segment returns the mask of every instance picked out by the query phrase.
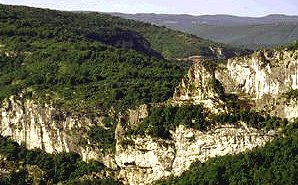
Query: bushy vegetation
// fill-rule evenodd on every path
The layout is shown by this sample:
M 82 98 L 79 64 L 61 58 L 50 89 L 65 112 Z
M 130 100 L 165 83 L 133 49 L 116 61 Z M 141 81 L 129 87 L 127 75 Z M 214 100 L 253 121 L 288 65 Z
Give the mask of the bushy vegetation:
M 115 144 L 116 146 L 115 139 L 115 134 L 116 124 L 117 123 L 113 124 L 111 128 L 97 127 L 92 127 L 88 132 L 88 138 L 90 141 L 92 145 L 96 145 L 99 148 L 104 149 L 104 151 L 108 151 L 106 150 L 109 149 L 113 151 L 115 151 Z
M 148 30 L 160 28 L 144 24 L 100 14 L 71 13 L 20 7 L 0 5 L 0 38 L 1 42 L 0 53 L 0 99 L 22 92 L 29 98 L 35 98 L 41 101 L 52 102 L 57 106 L 68 110 L 84 112 L 103 111 L 112 107 L 118 111 L 144 103 L 164 101 L 172 95 L 174 89 L 185 70 L 181 68 L 178 62 L 172 62 L 158 58 L 142 40 L 136 31 L 138 38 L 132 42 L 133 47 L 125 47 L 130 45 L 131 33 L 126 36 L 122 29 L 120 36 L 114 37 L 119 27 L 126 29 L 131 28 Z M 140 47 L 134 44 L 144 45 L 144 51 L 135 50 L 134 46 Z M 111 35 L 111 41 L 98 39 L 101 36 L 107 39 Z M 90 37 L 91 32 L 98 36 Z M 115 43 L 123 43 L 117 47 Z
M 283 97 L 287 100 L 298 100 L 298 89 L 291 89 L 291 90 L 283 94 Z
M 101 179 L 97 179 L 93 178 L 95 179 L 76 179 L 68 181 L 63 184 L 68 185 L 116 185 L 123 184 L 110 178 Z
M 249 126 L 254 128 L 267 130 L 280 128 L 284 128 L 288 124 L 287 120 L 278 117 L 267 115 L 251 110 L 244 110 L 237 112 L 231 113 L 227 113 L 215 115 L 208 115 L 200 105 L 184 105 L 180 106 L 154 107 L 150 111 L 150 115 L 135 127 L 127 131 L 127 135 L 149 135 L 155 137 L 166 139 L 172 138 L 169 130 L 174 130 L 180 125 L 184 125 L 188 128 L 193 128 L 201 131 L 205 131 L 209 127 L 213 125 L 220 124 L 236 124 L 241 121 L 245 123 Z
M 49 182 L 56 183 L 60 181 L 67 181 L 76 179 L 92 172 L 99 172 L 105 169 L 104 165 L 98 162 L 94 161 L 87 163 L 82 161 L 81 157 L 75 153 L 69 153 L 49 154 L 39 149 L 29 150 L 22 146 L 20 146 L 16 143 L 5 137 L 0 136 L 0 155 L 5 156 L 7 161 L 14 161 L 15 163 L 22 162 L 23 164 L 36 165 L 45 173 L 44 177 L 46 182 L 42 182 L 44 183 Z M 13 173 L 8 176 L 0 177 L 0 184 L 30 184 L 30 182 L 26 183 L 24 182 L 29 179 L 28 173 L 24 168 L 23 170 L 17 171 Z M 103 182 L 110 182 L 116 184 L 110 179 L 106 180 L 103 180 Z
M 251 151 L 236 155 L 228 155 L 211 159 L 204 163 L 196 162 L 192 164 L 189 170 L 184 173 L 179 177 L 172 177 L 167 180 L 155 183 L 161 185 L 171 184 L 188 185 L 200 184 L 219 185 L 228 184 L 232 185 L 245 184 L 261 184 L 259 185 L 268 184 L 291 184 L 293 185 L 298 183 L 298 161 L 297 157 L 298 153 L 298 132 L 297 128 L 298 122 L 296 122 L 287 129 L 283 136 L 278 137 L 271 142 L 267 144 L 262 148 L 257 148 Z
M 180 106 L 156 107 L 152 108 L 150 116 L 146 118 L 139 124 L 134 128 L 128 131 L 128 135 L 150 135 L 153 137 L 157 137 L 167 139 L 171 137 L 169 130 L 174 130 L 177 126 L 181 125 L 185 125 L 186 127 L 193 128 L 201 130 L 205 130 L 209 124 L 205 119 L 206 116 L 203 109 L 200 105 L 183 105 Z
M 215 78 L 211 80 L 210 84 L 214 91 L 215 92 L 218 94 L 220 99 L 224 100 L 225 98 L 225 91 L 223 86 L 220 81 Z
M 284 50 L 289 51 L 294 51 L 298 49 L 298 40 L 295 40 L 295 41 L 285 45 L 278 47 L 277 49 L 280 51 Z
M 209 49 L 209 46 L 220 47 L 228 47 L 224 45 L 219 44 L 184 33 L 168 29 L 164 27 L 160 27 L 146 23 L 128 20 L 99 13 L 79 13 L 61 12 L 42 9 L 37 9 L 25 7 L 18 7 L 14 6 L 0 5 L 0 12 L 1 22 L 7 24 L 1 26 L 1 32 L 8 36 L 19 35 L 24 35 L 30 37 L 53 38 L 59 35 L 59 39 L 72 39 L 68 37 L 73 34 L 82 37 L 118 47 L 131 48 L 147 54 L 158 56 L 158 52 L 167 58 L 182 58 L 195 55 L 213 56 Z M 233 56 L 236 49 L 228 48 L 229 54 Z
M 286 126 L 288 122 L 286 119 L 283 119 L 278 117 L 267 115 L 262 114 L 258 112 L 251 110 L 245 110 L 230 114 L 224 114 L 216 115 L 213 117 L 213 121 L 217 123 L 227 123 L 234 124 L 240 121 L 247 123 L 249 126 L 260 129 L 275 129 L 277 128 Z
M 78 110 L 95 109 L 101 109 L 108 108 L 112 106 L 116 108 L 125 108 L 144 103 L 164 101 L 172 95 L 174 89 L 182 75 L 182 71 L 177 65 L 165 61 L 161 62 L 156 59 L 148 57 L 132 51 L 126 51 L 119 49 L 114 49 L 99 45 L 96 43 L 90 43 L 82 41 L 73 43 L 57 42 L 50 42 L 48 39 L 45 43 L 33 42 L 32 45 L 39 45 L 43 48 L 37 49 L 31 54 L 27 55 L 26 54 L 15 57 L 0 57 L 2 61 L 0 68 L 1 72 L 0 81 L 0 98 L 4 98 L 22 91 L 28 92 L 34 92 L 42 100 L 46 100 L 47 97 L 58 105 Z

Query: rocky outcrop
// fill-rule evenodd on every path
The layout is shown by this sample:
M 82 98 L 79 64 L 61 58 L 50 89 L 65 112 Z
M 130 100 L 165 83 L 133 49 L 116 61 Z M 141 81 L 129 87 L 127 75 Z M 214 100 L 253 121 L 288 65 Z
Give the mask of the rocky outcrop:
M 75 152 L 80 154 L 85 161 L 93 159 L 99 160 L 109 166 L 113 166 L 113 156 L 104 154 L 103 150 L 91 144 L 88 138 L 88 130 L 94 126 L 101 124 L 101 117 L 91 119 L 89 117 L 82 115 L 69 115 L 63 112 L 57 110 L 47 105 L 42 106 L 34 103 L 32 100 L 20 99 L 15 96 L 13 96 L 2 102 L 0 122 L 0 134 L 3 136 L 8 136 L 20 144 L 24 144 L 28 149 L 39 148 L 49 153 L 64 152 Z
M 249 56 L 243 57 L 238 57 L 228 60 L 227 67 L 228 73 L 235 83 L 234 86 L 234 90 L 237 90 L 255 96 L 255 98 L 259 99 L 267 95 L 274 97 L 278 96 L 290 89 L 298 89 L 298 50 L 292 51 L 277 51 L 259 51 Z
M 34 103 L 32 100 L 18 99 L 15 95 L 2 103 L 1 114 L 1 135 L 10 137 L 19 143 L 24 143 L 29 149 L 40 148 L 50 153 L 61 152 L 75 152 L 81 154 L 84 160 L 96 159 L 102 162 L 107 166 L 116 170 L 112 176 L 126 184 L 149 184 L 156 180 L 174 175 L 179 175 L 188 169 L 191 163 L 197 160 L 204 162 L 209 158 L 227 154 L 238 153 L 264 144 L 272 139 L 274 135 L 271 133 L 265 133 L 252 128 L 248 128 L 244 125 L 227 125 L 217 126 L 205 132 L 179 126 L 176 130 L 171 131 L 172 138 L 167 140 L 149 137 L 131 136 L 125 135 L 125 129 L 132 127 L 150 114 L 148 105 L 143 105 L 135 110 L 128 110 L 126 116 L 120 116 L 118 125 L 115 132 L 116 146 L 116 151 L 107 153 L 100 148 L 93 145 L 89 145 L 87 130 L 97 125 L 102 125 L 101 117 L 88 118 L 87 116 L 69 115 L 48 106 L 43 107 Z
M 265 111 L 273 115 L 285 118 L 291 120 L 297 116 L 298 105 L 297 101 L 286 102 L 283 97 L 283 94 L 290 90 L 298 88 L 298 50 L 285 50 L 258 51 L 249 56 L 243 57 L 238 57 L 228 60 L 227 64 L 225 69 L 220 69 L 215 72 L 216 79 L 219 79 L 224 86 L 227 92 L 237 93 L 242 98 L 253 101 L 253 106 L 250 108 L 254 108 L 260 111 Z
M 198 160 L 204 162 L 213 157 L 229 154 L 236 154 L 257 147 L 261 147 L 266 143 L 271 141 L 276 135 L 275 131 L 269 131 L 259 130 L 249 127 L 244 123 L 220 125 L 214 125 L 206 131 L 195 130 L 181 125 L 171 131 L 171 139 L 153 138 L 149 136 L 128 136 L 126 131 L 135 126 L 150 115 L 150 106 L 157 106 L 192 104 L 201 104 L 210 115 L 228 111 L 225 100 L 221 98 L 221 94 L 214 89 L 213 81 L 219 79 L 228 93 L 236 93 L 240 95 L 246 95 L 239 98 L 247 98 L 254 101 L 253 105 L 274 114 L 291 120 L 298 115 L 298 107 L 297 100 L 285 100 L 281 98 L 282 94 L 290 89 L 298 89 L 298 70 L 297 51 L 291 52 L 267 52 L 261 51 L 246 57 L 230 59 L 226 66 L 222 66 L 215 71 L 211 68 L 206 67 L 203 59 L 196 58 L 194 63 L 175 91 L 173 99 L 158 105 L 142 105 L 133 110 L 128 110 L 118 116 L 118 122 L 115 133 L 116 146 L 114 151 L 105 151 L 90 141 L 88 131 L 96 126 L 105 127 L 103 122 L 104 116 L 99 115 L 91 117 L 83 114 L 73 114 L 60 111 L 50 106 L 37 104 L 32 100 L 28 100 L 21 97 L 14 96 L 2 102 L 0 122 L 0 135 L 9 136 L 19 143 L 23 143 L 29 148 L 40 148 L 50 153 L 61 152 L 75 152 L 81 154 L 84 160 L 96 159 L 115 170 L 109 174 L 125 184 L 149 184 L 157 180 L 172 176 L 179 176 L 190 167 L 191 163 Z
M 287 99 L 283 97 L 278 98 L 280 99 L 274 99 L 268 102 L 269 103 L 262 104 L 262 100 L 255 101 L 258 103 L 256 109 L 262 110 L 266 110 L 272 115 L 279 117 L 288 119 L 290 121 L 294 121 L 294 119 L 298 117 L 298 101 L 295 99 Z
M 209 131 L 205 132 L 187 128 L 181 125 L 174 131 L 171 131 L 172 135 L 172 140 L 167 140 L 157 139 L 149 137 L 139 137 L 133 138 L 125 142 L 131 144 L 125 145 L 122 143 L 117 143 L 115 156 L 116 162 L 120 169 L 118 176 L 125 184 L 149 184 L 156 180 L 173 175 L 177 176 L 180 175 L 190 167 L 191 163 L 197 160 L 204 162 L 213 157 L 239 153 L 256 147 L 260 147 L 271 140 L 275 135 L 275 131 L 266 132 L 247 127 L 244 123 L 237 125 L 223 125 L 217 126 Z
M 186 76 L 182 80 L 178 87 L 177 87 L 173 96 L 173 103 L 178 104 L 188 103 L 195 104 L 201 104 L 208 110 L 213 113 L 216 113 L 225 111 L 225 107 L 224 102 L 220 99 L 220 95 L 214 90 L 211 83 L 215 80 L 215 76 L 214 71 L 206 69 L 203 64 L 204 60 L 202 59 L 196 59 L 193 65 L 189 70 Z

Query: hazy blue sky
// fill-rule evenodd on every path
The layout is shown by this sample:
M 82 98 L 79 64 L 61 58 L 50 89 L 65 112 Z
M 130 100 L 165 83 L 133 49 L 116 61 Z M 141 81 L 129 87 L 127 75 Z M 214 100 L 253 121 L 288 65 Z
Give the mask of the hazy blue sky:
M 262 16 L 270 14 L 279 14 L 298 15 L 298 0 L 0 0 L 0 3 L 8 4 L 23 5 L 63 10 L 84 10 L 106 12 L 140 13 L 166 13 L 202 15 L 203 14 L 227 14 L 245 16 Z

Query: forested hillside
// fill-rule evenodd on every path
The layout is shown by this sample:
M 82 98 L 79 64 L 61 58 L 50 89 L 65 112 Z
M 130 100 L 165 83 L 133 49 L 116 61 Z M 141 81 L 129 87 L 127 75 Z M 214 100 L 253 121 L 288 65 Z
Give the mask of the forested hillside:
M 241 17 L 229 15 L 199 15 L 201 16 L 166 14 L 130 14 L 112 13 L 112 15 L 116 15 L 120 17 L 136 20 L 147 22 L 163 26 L 193 34 L 197 36 L 217 42 L 225 43 L 237 47 L 242 47 L 252 49 L 271 48 L 288 44 L 298 39 L 298 16 L 291 16 L 275 14 L 262 17 Z
M 239 57 L 232 57 L 246 54 L 250 51 L 233 48 L 188 34 L 149 24 L 93 12 L 66 12 L 18 6 L 0 5 L 0 172 L 0 184 L 150 184 L 154 183 L 163 184 L 296 184 L 298 144 L 297 131 L 297 83 L 298 59 L 297 43 L 272 50 L 255 52 L 250 55 Z M 276 95 L 267 89 L 278 89 Z M 260 101 L 264 109 L 256 109 Z M 256 89 L 256 91 L 247 91 L 243 88 Z M 272 104 L 266 99 L 272 99 Z
M 139 104 L 144 103 L 164 101 L 172 95 L 173 91 L 185 69 L 182 65 L 176 62 L 163 59 L 164 58 L 181 58 L 193 55 L 201 55 L 207 57 L 217 57 L 209 48 L 209 46 L 219 47 L 223 45 L 213 43 L 190 35 L 144 23 L 114 17 L 97 13 L 74 13 L 24 7 L 0 5 L 0 35 L 1 53 L 0 99 L 22 92 L 26 96 L 33 97 L 43 101 L 51 102 L 67 109 L 86 110 L 104 110 L 113 107 L 119 110 Z M 225 49 L 228 56 L 234 56 L 236 50 Z M 236 51 L 241 53 L 241 49 Z
M 234 50 L 240 52 L 241 50 L 231 48 L 226 45 L 214 43 L 210 41 L 177 31 L 171 30 L 167 28 L 163 27 L 154 26 L 150 24 L 120 18 L 98 13 L 75 13 L 54 11 L 50 10 L 25 7 L 7 6 L 1 4 L 1 20 L 10 25 L 9 27 L 3 28 L 3 32 L 11 36 L 16 34 L 11 33 L 14 27 L 15 32 L 19 32 L 19 35 L 25 32 L 27 36 L 42 38 L 47 38 L 58 37 L 61 39 L 69 38 L 69 36 L 74 35 L 79 37 L 97 41 L 111 45 L 127 48 L 132 48 L 148 54 L 153 54 L 158 55 L 158 53 L 162 54 L 165 58 L 181 58 L 196 55 L 201 55 L 206 56 L 213 55 L 210 51 L 209 46 L 224 48 L 229 55 L 233 55 Z M 16 31 L 21 28 L 23 30 Z

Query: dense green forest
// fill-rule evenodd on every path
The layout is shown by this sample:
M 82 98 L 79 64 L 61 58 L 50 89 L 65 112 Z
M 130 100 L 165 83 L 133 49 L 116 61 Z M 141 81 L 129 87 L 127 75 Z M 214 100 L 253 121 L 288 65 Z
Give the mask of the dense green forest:
M 214 57 L 208 46 L 227 47 L 222 45 L 213 43 L 184 33 L 131 20 L 127 20 L 98 13 L 81 13 L 65 12 L 17 6 L 0 5 L 0 99 L 22 92 L 25 97 L 37 99 L 42 102 L 53 103 L 56 107 L 60 107 L 66 110 L 86 112 L 104 112 L 112 107 L 117 111 L 145 103 L 164 101 L 172 96 L 174 90 L 186 69 L 187 64 L 175 61 L 166 60 L 163 58 L 181 58 L 193 55 L 202 55 L 208 57 Z M 226 56 L 232 56 L 242 51 L 226 47 Z
M 144 103 L 164 101 L 172 95 L 174 89 L 185 70 L 178 62 L 170 61 L 159 58 L 149 46 L 148 53 L 123 47 L 115 47 L 111 44 L 88 37 L 93 32 L 105 38 L 116 34 L 118 27 L 136 26 L 145 29 L 160 29 L 155 27 L 100 14 L 86 14 L 62 12 L 31 8 L 0 5 L 0 99 L 22 92 L 25 97 L 37 99 L 41 101 L 51 102 L 56 106 L 69 110 L 74 110 L 82 112 L 103 111 L 112 107 L 118 110 Z M 118 39 L 134 39 L 129 35 L 120 35 Z M 138 38 L 137 42 L 144 42 Z
M 191 128 L 202 131 L 205 131 L 211 128 L 212 126 L 220 124 L 231 124 L 236 125 L 240 122 L 245 122 L 248 126 L 259 129 L 268 130 L 282 128 L 288 124 L 287 119 L 283 119 L 278 117 L 267 115 L 257 112 L 253 110 L 242 110 L 237 112 L 231 113 L 225 113 L 214 115 L 208 115 L 204 109 L 201 105 L 186 105 L 178 106 L 152 107 L 150 111 L 150 115 L 139 123 L 139 124 L 127 131 L 127 135 L 133 136 L 138 135 L 144 136 L 145 135 L 149 135 L 153 137 L 167 139 L 171 138 L 170 130 L 174 130 L 177 126 L 181 125 L 185 125 L 187 128 Z
M 164 101 L 172 95 L 174 88 L 182 77 L 183 71 L 177 64 L 165 61 L 160 61 L 155 58 L 145 56 L 132 50 L 128 51 L 121 49 L 110 48 L 96 43 L 92 43 L 84 41 L 66 42 L 61 42 L 46 40 L 31 41 L 29 49 L 35 50 L 30 53 L 23 53 L 10 57 L 4 56 L 0 57 L 1 62 L 0 91 L 0 99 L 22 92 L 27 96 L 36 98 L 42 101 L 51 101 L 57 106 L 82 112 L 96 110 L 104 110 L 113 107 L 116 109 L 122 109 L 143 103 Z
M 0 155 L 7 159 L 1 162 L 1 168 L 7 166 L 8 162 L 13 162 L 15 164 L 19 164 L 19 166 L 14 166 L 8 174 L 4 174 L 0 175 L 0 185 L 16 185 L 33 184 L 34 177 L 30 176 L 28 172 L 28 167 L 26 168 L 27 165 L 36 166 L 44 173 L 39 178 L 39 184 L 55 184 L 58 182 L 64 182 L 64 184 L 121 184 L 109 178 L 97 179 L 90 180 L 86 179 L 80 179 L 83 175 L 87 175 L 93 172 L 99 172 L 107 169 L 104 165 L 96 161 L 91 161 L 88 163 L 84 162 L 78 154 L 74 153 L 69 153 L 49 154 L 39 149 L 29 150 L 23 146 L 19 146 L 17 143 L 12 141 L 8 138 L 0 136 Z M 39 175 L 37 173 L 33 175 Z
M 298 134 L 298 120 L 294 123 L 289 125 L 279 137 L 267 144 L 262 148 L 257 148 L 247 152 L 235 155 L 228 155 L 211 159 L 210 159 L 205 163 L 196 162 L 192 164 L 189 170 L 185 172 L 179 177 L 171 177 L 165 181 L 161 181 L 155 184 L 162 185 L 170 185 L 174 184 L 181 185 L 195 185 L 199 184 L 206 185 L 223 185 L 227 184 L 234 185 L 245 184 L 249 185 L 253 184 L 258 185 L 270 184 L 275 185 L 297 184 L 298 180 Z
M 244 51 L 224 45 L 216 43 L 181 32 L 168 29 L 168 28 L 156 26 L 146 23 L 128 20 L 99 13 L 76 13 L 55 11 L 44 9 L 37 9 L 35 8 L 0 5 L 1 32 L 8 36 L 23 35 L 28 37 L 43 38 L 45 39 L 57 37 L 62 40 L 71 40 L 71 35 L 90 40 L 100 41 L 100 42 L 115 46 L 135 49 L 145 53 L 158 56 L 160 52 L 165 58 L 182 58 L 194 55 L 201 55 L 209 57 L 213 55 L 209 48 L 210 46 L 223 48 L 223 53 L 227 56 L 233 56 L 236 52 L 240 53 Z
M 205 120 L 206 116 L 203 109 L 200 105 L 184 105 L 180 106 L 156 107 L 152 108 L 150 116 L 146 118 L 139 124 L 134 128 L 130 129 L 127 133 L 129 135 L 149 135 L 153 137 L 157 137 L 165 139 L 169 139 L 171 137 L 170 130 L 174 130 L 178 125 L 184 125 L 189 128 L 193 128 L 201 130 L 205 130 L 209 124 L 209 122 Z

